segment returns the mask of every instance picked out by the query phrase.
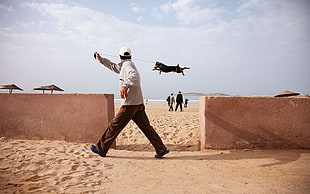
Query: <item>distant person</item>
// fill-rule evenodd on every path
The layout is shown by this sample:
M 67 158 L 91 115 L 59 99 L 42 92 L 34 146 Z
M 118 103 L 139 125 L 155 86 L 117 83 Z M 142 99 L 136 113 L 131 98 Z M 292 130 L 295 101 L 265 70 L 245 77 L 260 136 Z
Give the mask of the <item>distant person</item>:
M 122 47 L 119 52 L 120 59 L 120 63 L 116 64 L 105 58 L 103 58 L 95 51 L 94 56 L 99 62 L 112 71 L 119 74 L 119 78 L 120 96 L 123 100 L 119 111 L 109 123 L 101 138 L 97 142 L 96 144 L 90 146 L 91 151 L 103 157 L 105 157 L 110 147 L 117 137 L 118 135 L 128 123 L 131 120 L 133 120 L 141 130 L 151 143 L 155 149 L 156 153 L 155 158 L 162 158 L 166 154 L 170 152 L 163 143 L 160 137 L 151 125 L 145 111 L 145 107 L 143 103 L 143 98 L 140 81 L 140 76 L 138 71 L 135 65 L 131 59 L 132 53 L 130 49 L 126 47 Z
M 177 110 L 180 105 L 180 111 L 184 111 L 182 110 L 183 98 L 183 94 L 182 96 L 181 91 L 179 91 L 178 95 L 177 93 L 176 102 L 176 107 L 175 111 L 177 111 Z
M 187 98 L 185 99 L 184 108 L 187 108 L 187 106 L 189 99 Z
M 169 111 L 173 111 L 173 105 L 175 101 L 173 93 L 171 93 L 171 95 L 169 97 Z
M 169 95 L 166 100 L 167 102 L 169 108 L 170 106 L 170 95 Z

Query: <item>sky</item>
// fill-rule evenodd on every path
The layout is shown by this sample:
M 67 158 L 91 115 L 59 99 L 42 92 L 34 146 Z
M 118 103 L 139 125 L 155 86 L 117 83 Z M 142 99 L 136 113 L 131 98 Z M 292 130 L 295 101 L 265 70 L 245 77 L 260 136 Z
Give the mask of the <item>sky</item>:
M 0 85 L 15 84 L 24 89 L 23 93 L 41 93 L 32 89 L 37 87 L 54 84 L 65 90 L 64 93 L 100 93 L 115 94 L 115 98 L 119 98 L 118 76 L 97 62 L 92 56 L 95 51 L 114 62 L 119 63 L 118 51 L 124 45 L 132 50 L 133 60 L 140 72 L 144 98 L 165 98 L 172 92 L 223 93 L 233 95 L 274 95 L 286 90 L 310 95 L 310 1 L 306 0 L 161 0 L 154 1 L 130 0 L 113 1 L 107 0 L 0 0 Z M 152 70 L 156 61 L 171 65 L 188 66 L 191 70 L 185 70 L 185 76 L 176 73 L 160 74 Z

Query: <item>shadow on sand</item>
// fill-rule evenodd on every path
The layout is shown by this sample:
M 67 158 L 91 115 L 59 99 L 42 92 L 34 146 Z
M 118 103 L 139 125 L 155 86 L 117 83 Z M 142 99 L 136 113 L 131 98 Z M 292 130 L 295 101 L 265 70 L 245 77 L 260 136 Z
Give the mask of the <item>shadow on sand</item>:
M 277 149 L 269 150 L 268 149 L 264 150 L 259 149 L 247 150 L 209 150 L 198 152 L 198 145 L 193 146 L 185 145 L 167 145 L 170 151 L 171 152 L 162 159 L 167 160 L 210 160 L 208 161 L 217 160 L 229 160 L 264 159 L 273 159 L 277 161 L 267 164 L 262 165 L 262 167 L 285 164 L 296 161 L 300 158 L 302 153 L 310 153 L 310 150 L 304 150 L 300 149 L 288 150 Z M 141 151 L 154 152 L 153 146 L 147 145 L 123 145 L 121 146 L 117 146 L 117 150 Z M 140 160 L 154 160 L 154 158 L 150 156 L 140 157 L 142 156 L 107 156 L 113 158 L 125 159 Z M 183 154 L 177 154 L 182 151 L 184 153 L 184 151 L 190 151 L 190 152 Z

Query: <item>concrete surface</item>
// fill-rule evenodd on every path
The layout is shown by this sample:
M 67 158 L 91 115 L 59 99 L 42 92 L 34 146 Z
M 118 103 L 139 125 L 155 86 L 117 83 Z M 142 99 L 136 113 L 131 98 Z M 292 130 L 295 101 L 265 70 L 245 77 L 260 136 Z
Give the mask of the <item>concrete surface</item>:
M 114 98 L 113 94 L 30 94 L 0 94 L 0 136 L 18 139 L 26 139 L 57 140 L 63 140 L 73 142 L 96 142 L 101 136 L 108 125 L 108 122 L 114 117 Z
M 281 98 L 269 97 L 200 97 L 199 113 L 201 149 L 233 149 L 256 148 L 278 149 L 279 148 L 310 149 L 310 98 L 304 97 L 285 97 Z

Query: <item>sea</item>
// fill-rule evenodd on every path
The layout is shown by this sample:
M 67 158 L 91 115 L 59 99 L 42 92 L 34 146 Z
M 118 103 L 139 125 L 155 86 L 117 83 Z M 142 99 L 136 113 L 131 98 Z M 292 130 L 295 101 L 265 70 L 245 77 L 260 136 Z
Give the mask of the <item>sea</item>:
M 147 103 L 154 104 L 165 104 L 168 102 L 164 99 L 144 99 L 144 103 L 147 104 Z M 197 99 L 189 99 L 189 102 L 187 103 L 198 104 L 199 102 L 199 100 Z M 122 101 L 122 99 L 114 99 L 114 103 L 121 103 Z

